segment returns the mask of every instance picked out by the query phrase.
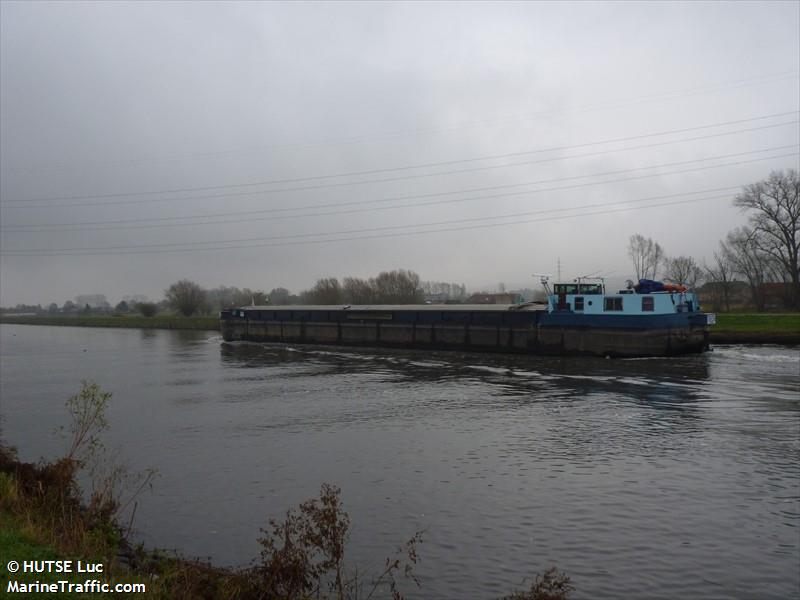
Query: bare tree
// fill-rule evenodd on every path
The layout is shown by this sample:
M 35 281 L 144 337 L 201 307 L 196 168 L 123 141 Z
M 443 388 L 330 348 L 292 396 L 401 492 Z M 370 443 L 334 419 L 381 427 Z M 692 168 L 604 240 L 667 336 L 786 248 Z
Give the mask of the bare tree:
M 252 290 L 249 288 L 240 289 L 234 286 L 230 287 L 220 286 L 205 292 L 206 300 L 204 308 L 206 312 L 210 312 L 227 308 L 244 306 L 253 304 L 258 305 L 263 305 L 268 303 L 267 293 L 259 290 Z
M 382 272 L 370 282 L 375 290 L 376 302 L 385 303 L 410 304 L 419 303 L 422 301 L 422 289 L 420 285 L 420 279 L 418 274 L 412 271 L 400 269 L 387 272 Z
M 332 305 L 342 303 L 342 292 L 340 284 L 337 278 L 333 277 L 329 278 L 324 278 L 317 280 L 316 284 L 306 294 L 308 301 L 313 304 Z
M 721 243 L 722 248 L 736 273 L 744 277 L 747 281 L 750 288 L 753 303 L 758 311 L 763 311 L 765 306 L 762 284 L 769 280 L 772 270 L 771 257 L 760 248 L 757 232 L 747 227 L 742 227 L 736 229 L 728 234 L 726 241 Z
M 665 278 L 670 280 L 675 283 L 684 285 L 690 288 L 694 288 L 703 276 L 703 272 L 692 257 L 682 256 L 665 259 Z
M 267 294 L 261 290 L 252 290 L 249 288 L 245 288 L 241 290 L 241 295 L 236 299 L 241 301 L 241 305 L 266 305 L 269 301 Z
M 408 304 L 421 303 L 423 298 L 422 290 L 419 275 L 412 271 L 400 269 L 381 273 L 377 276 L 368 280 L 354 277 L 346 277 L 341 286 L 337 278 L 324 278 L 317 281 L 312 289 L 304 291 L 301 295 L 304 301 L 308 303 L 325 304 L 371 304 L 386 303 Z
M 343 289 L 344 301 L 349 304 L 357 305 L 372 304 L 375 300 L 375 292 L 369 280 L 353 277 L 346 277 L 343 282 Z
M 731 260 L 729 251 L 725 244 L 721 242 L 719 251 L 714 253 L 714 262 L 711 266 L 705 265 L 704 268 L 712 297 L 715 310 L 720 310 L 723 305 L 726 311 L 730 311 L 730 298 L 734 281 L 734 267 Z
M 219 310 L 237 306 L 241 306 L 242 302 L 237 302 L 236 296 L 240 294 L 240 290 L 235 287 L 220 286 L 206 291 L 206 308 L 208 311 Z
M 288 289 L 282 287 L 278 287 L 271 290 L 268 299 L 270 304 L 275 305 L 285 305 L 289 304 L 290 293 Z
M 425 281 L 420 283 L 420 287 L 423 295 L 430 298 L 435 297 L 438 299 L 453 302 L 463 300 L 466 296 L 466 286 L 462 284 L 437 281 Z
M 781 171 L 772 172 L 768 178 L 762 181 L 746 186 L 733 203 L 744 211 L 749 211 L 749 219 L 754 235 L 750 236 L 750 244 L 754 245 L 759 252 L 769 255 L 782 270 L 782 279 L 791 282 L 791 303 L 794 308 L 800 308 L 800 267 L 798 260 L 800 249 L 800 177 L 797 171 L 790 169 L 785 172 Z
M 650 238 L 645 238 L 639 234 L 635 234 L 630 237 L 629 241 L 628 254 L 634 265 L 635 273 L 637 279 L 655 279 L 657 275 L 659 265 L 665 256 L 661 246 Z
M 180 280 L 169 287 L 165 292 L 165 296 L 169 305 L 184 316 L 191 316 L 203 308 L 206 303 L 206 296 L 204 291 L 197 283 L 187 280 Z

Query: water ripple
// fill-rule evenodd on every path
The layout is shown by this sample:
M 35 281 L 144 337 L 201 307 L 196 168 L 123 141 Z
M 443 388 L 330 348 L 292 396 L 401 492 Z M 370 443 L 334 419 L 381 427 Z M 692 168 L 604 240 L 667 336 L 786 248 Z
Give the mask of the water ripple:
M 92 331 L 2 325 L 0 350 L 3 366 L 2 434 L 24 452 L 47 456 L 60 450 L 47 432 L 63 422 L 63 403 L 81 377 L 92 377 L 114 392 L 109 443 L 120 446 L 136 465 L 160 470 L 155 494 L 141 501 L 137 516 L 145 542 L 214 558 L 222 564 L 248 564 L 257 554 L 258 529 L 293 505 L 314 495 L 324 480 L 340 485 L 353 526 L 350 562 L 367 571 L 417 530 L 426 529 L 419 568 L 422 598 L 490 598 L 525 587 L 525 579 L 555 563 L 570 574 L 581 598 L 796 598 L 800 589 L 800 349 L 787 347 L 723 346 L 706 355 L 638 360 L 516 356 L 222 343 L 218 335 L 199 332 Z M 84 347 L 92 361 L 73 350 Z

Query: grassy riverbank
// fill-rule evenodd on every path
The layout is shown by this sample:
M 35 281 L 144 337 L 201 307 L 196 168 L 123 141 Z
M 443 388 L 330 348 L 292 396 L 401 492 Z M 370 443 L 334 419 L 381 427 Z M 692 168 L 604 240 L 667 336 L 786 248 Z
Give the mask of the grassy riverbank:
M 800 313 L 717 313 L 717 324 L 710 328 L 710 343 L 769 343 L 800 344 Z
M 18 462 L 12 449 L 0 445 L 0 554 L 2 561 L 0 568 L 0 594 L 17 592 L 32 598 L 51 598 L 54 594 L 39 584 L 52 585 L 62 581 L 74 585 L 72 589 L 58 590 L 58 596 L 66 598 L 99 598 L 101 594 L 80 588 L 89 580 L 100 580 L 111 585 L 120 584 L 142 584 L 154 590 L 161 587 L 148 585 L 151 578 L 124 567 L 120 559 L 126 546 L 120 529 L 113 521 L 81 503 L 79 490 L 75 481 L 78 463 L 70 459 L 62 459 L 53 463 L 34 464 Z M 68 572 L 26 572 L 24 561 L 61 561 L 73 561 Z M 85 569 L 79 573 L 77 563 L 80 559 L 84 566 L 102 564 L 102 573 Z M 18 569 L 11 569 L 10 561 L 15 561 Z
M 717 313 L 717 324 L 710 328 L 710 341 L 717 344 L 732 343 L 769 343 L 800 344 L 800 313 Z M 173 315 L 146 317 L 135 315 L 118 316 L 0 316 L 0 323 L 61 326 L 138 328 L 145 329 L 200 330 L 219 331 L 219 319 L 215 316 L 184 317 Z
M 31 585 L 36 583 L 57 584 L 62 581 L 75 585 L 72 592 L 57 593 L 59 598 L 72 599 L 95 598 L 105 597 L 105 594 L 78 591 L 78 585 L 84 585 L 88 579 L 98 579 L 113 586 L 117 584 L 143 584 L 151 594 L 145 594 L 146 597 L 166 597 L 162 592 L 162 586 L 155 584 L 150 577 L 122 567 L 116 559 L 106 563 L 105 557 L 87 552 L 78 554 L 61 552 L 47 540 L 52 534 L 36 519 L 31 519 L 29 515 L 23 518 L 8 511 L 6 507 L 10 501 L 9 493 L 16 488 L 16 480 L 4 473 L 0 473 L 0 538 L 0 556 L 4 557 L 0 574 L 0 595 L 11 592 L 8 582 L 16 582 L 21 585 Z M 85 564 L 103 563 L 105 572 L 101 575 L 94 573 L 30 573 L 19 572 L 12 575 L 5 564 L 10 558 L 17 561 L 80 560 Z M 52 598 L 54 594 L 41 590 L 21 593 L 24 597 L 37 599 Z

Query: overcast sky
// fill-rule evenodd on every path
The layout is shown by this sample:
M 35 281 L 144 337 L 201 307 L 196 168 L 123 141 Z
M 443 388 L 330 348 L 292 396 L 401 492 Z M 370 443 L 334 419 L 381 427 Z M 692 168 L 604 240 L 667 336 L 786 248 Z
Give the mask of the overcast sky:
M 555 273 L 560 259 L 563 278 L 600 271 L 621 280 L 633 275 L 626 248 L 631 233 L 656 238 L 669 254 L 709 259 L 721 238 L 745 219 L 730 203 L 738 188 L 779 169 L 798 168 L 800 85 L 800 2 L 587 3 L 353 3 L 5 2 L 0 3 L 0 137 L 1 199 L 0 304 L 63 302 L 83 293 L 103 293 L 113 302 L 134 293 L 158 300 L 171 282 L 187 277 L 208 288 L 223 284 L 269 290 L 280 285 L 299 292 L 321 277 L 368 276 L 399 267 L 417 271 L 423 279 L 463 282 L 471 289 L 536 285 L 531 273 Z

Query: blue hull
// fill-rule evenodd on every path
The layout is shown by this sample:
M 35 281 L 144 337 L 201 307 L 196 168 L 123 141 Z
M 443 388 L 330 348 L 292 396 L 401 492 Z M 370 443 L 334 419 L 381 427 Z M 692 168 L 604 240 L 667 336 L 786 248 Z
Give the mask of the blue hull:
M 705 315 L 701 313 L 676 313 L 656 315 L 588 314 L 583 314 L 571 312 L 543 312 L 538 315 L 538 324 L 542 327 L 558 327 L 601 328 L 640 330 L 651 330 L 677 328 L 705 325 Z

